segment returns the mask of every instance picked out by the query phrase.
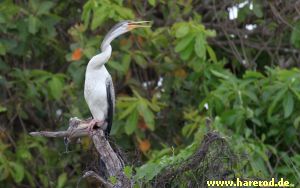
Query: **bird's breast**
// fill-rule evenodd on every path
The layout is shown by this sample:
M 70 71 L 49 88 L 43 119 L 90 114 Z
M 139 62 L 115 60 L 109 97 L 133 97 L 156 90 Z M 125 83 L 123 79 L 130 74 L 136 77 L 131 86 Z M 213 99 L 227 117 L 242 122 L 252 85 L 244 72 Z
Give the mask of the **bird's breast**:
M 107 109 L 108 105 L 107 101 L 106 84 L 106 80 L 109 75 L 106 69 L 104 70 L 102 69 L 98 70 L 86 71 L 86 76 L 85 80 L 84 93 L 85 99 L 94 118 L 96 119 L 103 120 L 107 114 Z

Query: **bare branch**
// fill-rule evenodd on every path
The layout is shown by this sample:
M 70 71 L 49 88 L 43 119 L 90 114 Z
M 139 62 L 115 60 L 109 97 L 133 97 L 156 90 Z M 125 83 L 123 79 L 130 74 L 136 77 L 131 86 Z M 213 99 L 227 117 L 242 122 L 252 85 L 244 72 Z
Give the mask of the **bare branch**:
M 64 137 L 68 136 L 68 131 L 59 131 L 55 132 L 47 131 L 41 131 L 37 132 L 30 132 L 29 134 L 32 136 L 37 136 L 52 137 Z
M 101 177 L 93 171 L 87 171 L 89 172 L 85 172 L 85 175 L 84 173 L 83 178 L 85 178 L 91 181 L 96 181 L 100 183 L 106 188 L 112 188 L 113 186 L 113 184 L 112 184 L 104 179 L 104 178 Z
M 91 132 L 89 129 L 90 123 L 92 119 L 85 120 L 81 120 L 77 118 L 71 118 L 69 121 L 69 128 L 64 131 L 47 131 L 31 132 L 30 135 L 35 136 L 53 137 L 57 138 L 62 137 L 66 137 L 68 140 L 70 142 L 80 137 L 87 136 L 91 136 L 94 144 L 99 154 L 101 161 L 105 164 L 106 170 L 108 177 L 101 177 L 93 171 L 89 171 L 84 174 L 82 178 L 92 179 L 105 187 L 109 188 L 114 187 L 131 187 L 131 183 L 129 179 L 125 176 L 123 172 L 124 164 L 123 160 L 115 153 L 101 128 L 101 125 L 96 126 Z M 113 185 L 105 179 L 112 176 L 117 177 L 117 181 L 115 185 Z
M 87 136 L 89 133 L 89 123 L 91 120 L 92 119 L 86 120 L 81 120 L 75 117 L 76 118 L 71 118 L 69 121 L 69 128 L 65 131 L 44 131 L 32 132 L 28 133 L 32 136 L 36 136 L 53 137 L 68 137 L 66 138 L 70 141 L 75 139 L 76 138 Z

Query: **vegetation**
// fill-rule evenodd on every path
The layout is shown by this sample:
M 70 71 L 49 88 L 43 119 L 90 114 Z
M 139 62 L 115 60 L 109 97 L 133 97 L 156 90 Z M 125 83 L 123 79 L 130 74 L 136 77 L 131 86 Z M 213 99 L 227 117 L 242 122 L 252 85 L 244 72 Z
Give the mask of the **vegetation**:
M 82 145 L 72 146 L 71 152 L 65 153 L 65 147 L 62 140 L 47 140 L 43 138 L 33 138 L 28 135 L 28 131 L 43 130 L 64 130 L 70 117 L 89 118 L 90 114 L 83 97 L 83 84 L 86 65 L 90 58 L 100 52 L 100 44 L 107 31 L 118 21 L 128 19 L 153 21 L 152 29 L 138 30 L 121 37 L 112 43 L 113 53 L 107 66 L 113 78 L 117 96 L 117 109 L 112 131 L 112 137 L 120 148 L 127 153 L 128 159 L 132 159 L 124 170 L 127 176 L 134 177 L 138 185 L 145 185 L 164 169 L 171 165 L 180 163 L 192 155 L 199 146 L 207 132 L 216 131 L 225 138 L 233 152 L 238 156 L 238 161 L 233 168 L 236 177 L 255 179 L 285 178 L 296 185 L 300 180 L 300 72 L 299 68 L 300 26 L 297 7 L 293 1 L 283 1 L 231 0 L 218 2 L 213 0 L 177 1 L 152 0 L 138 1 L 107 0 L 69 1 L 45 1 L 39 0 L 19 1 L 5 0 L 0 2 L 0 99 L 0 184 L 6 187 L 72 187 L 76 186 L 91 157 L 89 150 L 89 139 L 82 139 Z M 81 181 L 79 187 L 87 187 L 88 183 Z M 211 122 L 208 127 L 205 122 L 208 118 Z

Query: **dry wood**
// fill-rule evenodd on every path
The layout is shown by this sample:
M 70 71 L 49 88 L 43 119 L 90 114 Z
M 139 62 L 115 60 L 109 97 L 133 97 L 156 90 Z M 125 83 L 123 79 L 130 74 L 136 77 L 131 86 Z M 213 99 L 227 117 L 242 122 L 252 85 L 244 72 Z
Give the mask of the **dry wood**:
M 105 165 L 108 176 L 113 176 L 117 178 L 117 182 L 114 185 L 107 180 L 107 177 L 102 177 L 93 171 L 89 171 L 84 174 L 83 178 L 90 180 L 96 181 L 106 188 L 117 187 L 131 187 L 131 183 L 129 179 L 123 174 L 124 163 L 120 157 L 115 153 L 111 146 L 109 142 L 106 138 L 104 133 L 101 129 L 101 125 L 96 127 L 91 131 L 89 131 L 89 122 L 93 119 L 85 120 L 81 120 L 77 118 L 71 118 L 69 122 L 69 128 L 65 131 L 46 131 L 32 132 L 29 134 L 33 136 L 56 137 L 63 137 L 67 138 L 68 142 L 74 141 L 76 139 L 80 137 L 86 136 L 90 135 L 99 154 L 101 160 Z
M 93 171 L 87 171 L 89 172 L 85 172 L 85 175 L 84 173 L 83 178 L 85 178 L 89 180 L 90 181 L 94 181 L 101 182 L 102 185 L 106 188 L 113 188 L 114 186 L 114 185 L 107 181 L 103 178 Z
M 35 136 L 54 137 L 65 137 L 70 141 L 80 137 L 86 136 L 89 134 L 88 127 L 89 124 L 88 123 L 92 120 L 81 120 L 76 117 L 75 118 L 71 118 L 69 121 L 69 128 L 65 131 L 47 131 L 31 132 L 30 135 Z

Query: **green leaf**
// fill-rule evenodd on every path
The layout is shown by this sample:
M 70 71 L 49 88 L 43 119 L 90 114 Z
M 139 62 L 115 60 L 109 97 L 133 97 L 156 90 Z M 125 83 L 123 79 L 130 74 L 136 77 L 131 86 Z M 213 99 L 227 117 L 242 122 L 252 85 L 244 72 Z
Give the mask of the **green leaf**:
M 144 101 L 140 101 L 140 103 L 138 105 L 138 110 L 140 114 L 141 115 L 143 116 L 146 124 L 149 129 L 153 131 L 154 129 L 154 115 L 153 113 L 148 107 Z
M 156 0 L 148 0 L 148 3 L 152 6 L 154 7 L 156 4 Z
M 6 19 L 2 13 L 0 13 L 0 24 L 4 24 L 6 21 Z
M 125 67 L 119 62 L 113 61 L 109 61 L 107 64 L 108 66 L 114 69 L 119 72 L 124 74 L 125 72 L 126 74 Z
M 238 17 L 237 17 L 239 22 L 244 23 L 247 17 L 251 12 L 251 9 L 250 11 L 249 6 L 245 6 L 241 8 L 238 8 Z
M 189 65 L 191 65 L 194 71 L 197 72 L 201 72 L 201 71 L 203 68 L 203 66 L 202 66 L 204 62 L 204 60 L 202 59 L 194 59 L 191 61 L 189 61 Z
M 243 76 L 243 78 L 254 78 L 259 79 L 264 78 L 264 75 L 262 73 L 255 71 L 251 71 L 247 70 Z
M 58 100 L 59 99 L 62 97 L 64 84 L 63 81 L 56 76 L 54 76 L 49 82 L 49 87 L 51 95 L 53 98 Z
M 23 146 L 22 146 L 18 148 L 17 153 L 17 157 L 20 158 L 27 160 L 30 160 L 32 157 L 29 149 Z
M 284 112 L 284 118 L 285 118 L 289 117 L 292 113 L 294 108 L 294 101 L 293 96 L 290 92 L 286 92 L 288 93 L 286 94 L 282 104 L 283 104 Z
M 33 34 L 37 33 L 39 28 L 37 27 L 39 27 L 38 24 L 38 18 L 32 15 L 30 15 L 28 19 L 28 31 L 32 34 Z
M 152 162 L 148 162 L 150 163 L 147 163 L 140 167 L 135 169 L 136 170 L 136 174 L 135 178 L 138 179 L 142 179 L 146 181 L 146 182 L 151 180 L 152 179 L 162 170 L 162 166 L 158 164 Z
M 118 19 L 133 19 L 134 17 L 134 15 L 131 9 L 126 8 L 116 4 L 113 4 L 110 8 L 115 11 L 113 11 L 109 12 L 109 16 L 110 18 L 115 17 L 115 13 L 117 13 L 119 17 Z M 103 3 L 102 6 L 104 5 Z
M 14 51 L 14 49 L 18 47 L 18 42 L 16 40 L 12 39 L 4 39 L 2 40 L 1 38 L 0 42 L 1 40 L 0 44 L 1 43 L 5 49 L 6 52 L 10 52 Z
M 206 31 L 205 29 L 205 33 L 207 37 L 215 37 L 216 35 L 216 31 L 215 30 L 211 30 L 207 29 Z
M 38 177 L 38 178 L 42 185 L 46 186 L 44 187 L 49 187 L 49 177 L 47 175 L 43 174 L 40 174 L 39 172 Z
M 136 63 L 142 68 L 146 68 L 147 66 L 147 62 L 143 56 L 138 54 L 135 54 L 133 57 Z
M 146 100 L 148 101 L 146 101 L 148 106 L 154 111 L 156 112 L 160 111 L 160 108 L 159 103 L 156 97 L 153 97 L 151 101 Z
M 208 53 L 211 60 L 215 63 L 217 63 L 217 58 L 215 53 L 213 49 L 208 45 L 206 45 L 206 49 Z
M 256 16 L 260 18 L 263 16 L 263 12 L 261 2 L 257 0 L 253 2 L 253 11 Z
M 34 69 L 36 70 L 32 70 L 30 73 L 31 75 L 38 78 L 39 77 L 43 77 L 50 78 L 51 75 L 53 75 L 49 72 L 44 70 Z M 43 81 L 44 83 L 44 80 Z
M 94 5 L 94 2 L 90 1 L 88 1 L 84 4 L 83 9 L 81 16 L 82 21 L 83 20 L 85 28 L 89 27 L 88 26 L 91 15 L 91 11 Z
M 0 181 L 4 180 L 5 179 L 9 176 L 9 171 L 6 165 L 0 165 Z
M 228 110 L 224 112 L 221 116 L 222 121 L 226 124 L 228 125 L 232 125 L 236 122 L 239 117 L 242 117 L 242 112 L 238 109 L 231 109 L 233 110 Z
M 274 110 L 277 104 L 283 97 L 287 90 L 287 88 L 285 88 L 283 89 L 278 92 L 277 93 L 273 99 L 272 101 L 273 101 L 269 107 L 268 110 L 267 115 L 268 113 L 268 118 L 269 120 L 273 119 L 271 117 Z
M 0 55 L 5 55 L 6 53 L 6 49 L 4 45 L 0 42 Z
M 125 54 L 122 58 L 122 63 L 121 63 L 124 70 L 124 73 L 127 73 L 130 66 L 131 61 L 131 57 L 130 54 Z
M 292 44 L 297 48 L 300 48 L 300 21 L 299 21 L 294 25 L 291 35 L 291 39 L 290 39 Z
M 230 78 L 230 77 L 222 73 L 215 70 L 210 70 L 212 74 L 216 76 L 217 77 L 227 80 Z
M 189 33 L 189 29 L 190 30 L 188 25 L 183 25 L 179 27 L 176 31 L 176 35 L 174 35 L 178 38 L 181 38 L 185 36 Z
M 29 2 L 30 10 L 31 8 L 33 12 L 36 12 L 38 10 L 39 6 L 39 1 L 37 0 L 30 0 Z
M 133 101 L 129 104 L 131 105 L 125 105 L 128 107 L 124 110 L 121 110 L 123 111 L 119 113 L 119 118 L 122 119 L 126 117 L 131 113 L 132 113 L 137 106 L 137 103 Z
M 93 19 L 91 25 L 91 29 L 94 30 L 104 22 L 107 17 L 107 8 L 104 6 L 102 6 L 98 8 L 94 11 L 94 14 Z
M 182 129 L 182 134 L 186 137 L 190 137 L 193 132 L 198 128 L 198 124 L 194 123 L 193 124 L 189 124 L 185 125 Z
M 39 15 L 41 15 L 49 13 L 49 11 L 54 5 L 54 3 L 50 1 L 44 1 L 46 2 L 42 2 L 39 7 L 36 14 Z
M 243 94 L 250 98 L 250 99 L 256 103 L 259 103 L 259 101 L 255 93 L 256 92 L 253 92 L 249 90 L 250 91 L 247 91 L 243 92 Z
M 137 110 L 134 110 L 129 116 L 126 122 L 125 127 L 125 133 L 128 135 L 132 134 L 136 129 L 137 128 L 138 118 L 138 114 Z
M 125 166 L 123 171 L 124 171 L 125 176 L 129 179 L 131 179 L 132 175 L 132 167 L 130 166 Z
M 62 173 L 58 178 L 58 180 L 56 188 L 63 188 L 67 180 L 67 174 L 66 173 Z
M 197 56 L 200 58 L 201 58 L 205 59 L 206 57 L 206 50 L 205 46 L 206 44 L 206 40 L 203 33 L 199 33 L 196 37 L 196 40 L 194 48 Z
M 95 55 L 96 51 L 95 48 L 91 47 L 87 47 L 83 49 L 83 54 L 89 58 L 91 58 Z
M 299 116 L 294 120 L 293 124 L 296 129 L 298 129 L 300 124 L 300 116 Z
M 21 164 L 13 162 L 9 162 L 9 166 L 11 167 L 10 169 L 10 173 L 12 176 L 15 182 L 19 183 L 23 180 L 24 176 L 24 168 Z
M 185 61 L 189 59 L 189 58 L 192 54 L 193 50 L 194 50 L 193 45 L 190 45 L 180 53 L 180 58 Z
M 255 175 L 260 175 L 258 176 L 263 177 L 267 176 L 268 172 L 268 171 L 264 162 L 262 158 L 256 157 L 254 158 L 253 156 L 254 159 L 251 160 L 250 163 L 252 167 L 253 172 L 254 172 L 258 173 Z
M 0 114 L 2 112 L 6 112 L 7 110 L 7 108 L 2 106 L 0 106 Z
M 179 40 L 179 41 L 175 47 L 175 52 L 180 52 L 187 48 L 188 46 L 189 45 L 190 45 L 194 38 L 194 35 L 190 35 L 188 36 L 183 38 Z
M 114 176 L 110 176 L 109 179 L 110 181 L 114 186 L 117 182 L 117 178 Z

